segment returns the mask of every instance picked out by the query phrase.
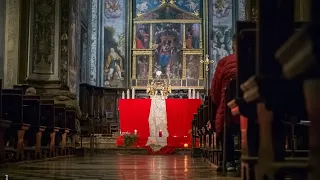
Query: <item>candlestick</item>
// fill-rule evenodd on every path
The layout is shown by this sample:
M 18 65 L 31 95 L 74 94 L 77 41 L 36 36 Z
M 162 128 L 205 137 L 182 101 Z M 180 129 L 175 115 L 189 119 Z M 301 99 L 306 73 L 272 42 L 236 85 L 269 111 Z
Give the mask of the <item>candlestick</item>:
M 136 89 L 132 88 L 132 99 L 135 99 L 135 90 Z
M 159 137 L 162 137 L 162 130 L 159 130 Z
M 131 90 L 127 89 L 127 99 L 130 99 L 130 91 Z
M 137 135 L 137 130 L 134 130 L 134 134 Z
M 122 91 L 122 99 L 125 99 L 125 93 L 126 92 Z
M 193 91 L 192 99 L 195 99 L 196 95 L 196 92 L 194 88 Z
M 188 92 L 188 99 L 191 99 L 191 89 L 189 87 Z
M 196 95 L 196 98 L 199 99 L 200 99 L 200 97 L 199 90 Z

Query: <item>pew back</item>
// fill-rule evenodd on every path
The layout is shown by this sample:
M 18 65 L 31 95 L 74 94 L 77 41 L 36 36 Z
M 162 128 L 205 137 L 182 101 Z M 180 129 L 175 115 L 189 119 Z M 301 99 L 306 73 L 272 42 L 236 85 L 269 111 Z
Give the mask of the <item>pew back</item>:
M 67 128 L 68 128 L 74 131 L 76 130 L 76 113 L 74 108 L 66 108 L 66 124 Z
M 66 128 L 66 106 L 63 104 L 55 104 L 55 125 L 58 127 L 62 128 Z
M 23 121 L 26 123 L 31 125 L 32 126 L 40 126 L 40 96 L 23 96 Z
M 23 123 L 23 94 L 21 90 L 15 89 L 2 89 L 2 103 L 6 105 L 2 106 L 2 116 L 5 120 L 9 120 L 12 121 L 13 124 L 19 124 Z
M 49 128 L 53 128 L 56 127 L 55 120 L 55 113 L 54 100 L 41 100 L 40 111 L 40 117 L 41 115 L 40 121 L 40 125 L 45 126 Z

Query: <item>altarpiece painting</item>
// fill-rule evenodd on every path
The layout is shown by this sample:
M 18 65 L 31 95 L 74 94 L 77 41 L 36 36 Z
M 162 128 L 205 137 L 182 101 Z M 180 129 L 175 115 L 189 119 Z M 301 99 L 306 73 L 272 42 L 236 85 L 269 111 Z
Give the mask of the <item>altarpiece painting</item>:
M 190 87 L 199 89 L 204 88 L 203 75 L 203 66 L 200 62 L 204 56 L 202 27 L 203 21 L 199 14 L 200 1 L 158 1 L 136 0 L 136 10 L 133 14 L 133 26 L 132 51 L 132 70 L 131 83 L 134 88 L 141 89 L 145 89 L 148 82 L 156 78 L 156 72 L 161 71 L 161 80 L 168 80 L 172 87 L 178 89 L 184 89 Z M 196 67 L 191 67 L 192 62 Z

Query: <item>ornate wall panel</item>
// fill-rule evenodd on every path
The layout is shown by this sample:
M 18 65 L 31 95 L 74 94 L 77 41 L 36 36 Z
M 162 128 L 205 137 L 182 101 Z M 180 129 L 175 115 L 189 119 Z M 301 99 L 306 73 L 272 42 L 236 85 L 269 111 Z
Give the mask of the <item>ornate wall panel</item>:
M 104 21 L 103 20 L 104 37 L 103 48 L 104 54 L 103 67 L 101 68 L 103 72 L 101 75 L 104 77 L 104 87 L 111 88 L 120 88 L 127 87 L 128 75 L 128 67 L 127 40 L 126 36 L 127 30 L 127 8 L 128 0 L 104 0 L 104 11 L 103 15 Z
M 19 49 L 19 45 L 20 23 L 19 25 L 20 19 L 20 0 L 6 0 L 6 15 L 5 36 L 5 49 L 4 72 L 4 87 L 9 88 L 10 88 L 15 84 L 17 84 L 18 76 L 18 71 Z
M 68 67 L 69 61 L 68 56 L 69 58 L 68 52 L 69 54 L 69 48 L 68 44 L 69 38 L 69 13 L 70 5 L 69 1 L 61 1 L 61 26 L 60 39 L 61 43 L 60 54 L 60 61 L 61 59 L 60 66 L 60 74 L 61 84 L 67 85 L 69 80 L 68 79 L 68 73 L 69 69 Z
M 89 78 L 89 84 L 94 85 L 92 86 L 97 86 L 97 66 L 98 50 L 97 45 L 98 47 L 98 31 L 99 33 L 98 27 L 99 21 L 98 23 L 99 13 L 99 5 L 98 7 L 99 1 L 97 0 L 92 0 L 91 3 L 90 7 L 91 7 L 90 21 L 89 25 L 90 29 L 89 30 L 91 34 L 90 37 L 91 42 L 90 43 L 90 63 L 88 67 L 89 67 L 89 75 L 88 80 Z
M 3 79 L 3 75 L 4 68 L 3 70 L 4 64 L 4 53 L 5 37 L 4 39 L 5 31 L 5 9 L 6 1 L 4 0 L 0 0 L 0 78 Z
M 30 80 L 60 81 L 59 73 L 60 67 L 59 68 L 60 58 L 60 0 L 30 0 L 31 4 L 31 11 L 30 20 L 31 18 L 30 28 L 29 33 L 30 31 L 29 47 L 30 47 L 28 64 L 29 63 L 28 71 L 28 75 L 27 79 Z

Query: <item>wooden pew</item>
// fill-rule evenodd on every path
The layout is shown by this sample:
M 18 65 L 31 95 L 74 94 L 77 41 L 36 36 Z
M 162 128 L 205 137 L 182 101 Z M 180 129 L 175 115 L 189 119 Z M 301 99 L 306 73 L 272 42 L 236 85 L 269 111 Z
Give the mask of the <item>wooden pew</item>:
M 6 142 L 9 142 L 9 146 L 14 146 L 10 148 L 8 146 L 6 149 L 6 155 L 8 159 L 10 159 L 15 156 L 15 160 L 23 160 L 24 158 L 24 140 L 25 132 L 29 129 L 30 125 L 30 124 L 25 123 L 23 120 L 23 94 L 21 90 L 7 89 L 2 89 L 2 103 L 7 105 L 3 106 L 2 107 L 2 117 L 11 121 L 12 122 L 9 129 L 6 133 L 6 137 L 5 138 Z
M 75 108 L 66 108 L 66 122 L 68 130 L 69 128 L 69 133 L 68 135 L 70 136 L 71 140 L 70 146 L 67 146 L 67 154 L 69 155 L 73 155 L 75 154 L 75 150 L 76 144 L 75 145 L 77 131 L 76 130 L 76 113 Z
M 54 157 L 55 155 L 55 141 L 56 133 L 59 132 L 59 128 L 56 123 L 55 118 L 55 109 L 54 100 L 41 100 L 40 103 L 40 123 L 41 125 L 46 127 L 45 131 L 43 133 L 43 137 L 41 141 L 41 145 L 42 157 L 46 158 L 47 157 Z
M 33 96 L 27 95 L 29 96 L 23 96 L 23 118 L 25 123 L 30 124 L 30 126 L 25 138 L 26 140 L 25 156 L 29 159 L 34 159 L 41 158 L 41 142 L 42 132 L 46 131 L 45 130 L 45 127 L 40 125 L 40 96 Z
M 66 154 L 66 142 L 67 134 L 69 133 L 69 129 L 66 126 L 66 108 L 65 104 L 55 104 L 55 124 L 59 127 L 59 131 L 57 134 L 56 132 L 55 147 L 56 154 L 62 155 L 62 156 Z
M 4 119 L 2 115 L 2 79 L 0 79 L 0 140 L 1 138 L 0 145 L 0 162 L 1 164 L 6 162 L 5 159 L 5 133 L 8 129 L 10 127 L 11 121 Z
M 195 112 L 194 117 L 192 121 L 192 127 L 191 131 L 192 137 L 192 149 L 191 153 L 192 157 L 202 157 L 202 153 L 200 148 L 198 146 L 198 140 L 200 136 L 199 137 L 198 124 L 198 114 L 196 113 Z

